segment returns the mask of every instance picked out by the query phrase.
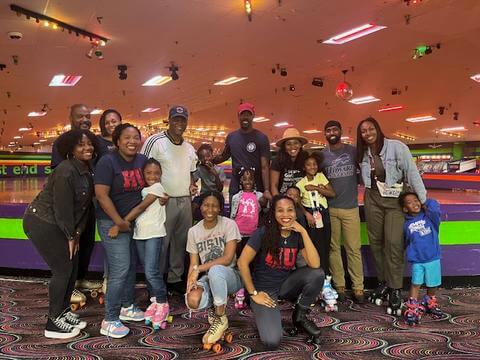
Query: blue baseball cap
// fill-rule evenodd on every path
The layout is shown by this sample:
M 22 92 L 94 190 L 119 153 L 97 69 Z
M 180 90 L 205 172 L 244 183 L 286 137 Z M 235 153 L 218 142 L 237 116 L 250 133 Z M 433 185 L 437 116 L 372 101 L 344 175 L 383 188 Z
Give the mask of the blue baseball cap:
M 188 120 L 188 110 L 184 106 L 176 105 L 174 106 L 172 106 L 169 111 L 169 119 L 176 117 L 182 117 Z

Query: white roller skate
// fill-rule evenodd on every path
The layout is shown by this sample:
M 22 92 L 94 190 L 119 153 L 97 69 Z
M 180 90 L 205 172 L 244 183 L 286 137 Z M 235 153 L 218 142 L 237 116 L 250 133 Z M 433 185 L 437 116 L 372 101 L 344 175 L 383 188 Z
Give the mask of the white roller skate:
M 332 287 L 331 282 L 332 277 L 330 276 L 326 276 L 324 283 L 324 285 L 322 291 L 322 299 L 324 307 L 326 312 L 334 312 L 338 311 L 338 307 L 337 302 L 338 294 L 334 288 Z

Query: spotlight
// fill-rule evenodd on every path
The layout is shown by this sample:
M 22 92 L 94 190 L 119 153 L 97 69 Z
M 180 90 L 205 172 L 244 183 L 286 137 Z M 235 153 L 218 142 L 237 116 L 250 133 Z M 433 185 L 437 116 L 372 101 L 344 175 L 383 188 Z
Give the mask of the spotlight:
M 275 74 L 276 73 L 276 69 L 274 68 L 271 69 L 272 74 Z
M 400 90 L 397 88 L 393 88 L 391 92 L 392 95 L 399 95 L 401 94 L 401 90 Z
M 296 85 L 293 84 L 289 85 L 289 90 L 293 92 L 294 90 L 295 92 L 295 86 Z
M 171 73 L 171 79 L 175 81 L 179 79 L 179 77 L 178 73 L 177 73 L 179 69 L 178 65 L 175 65 L 173 62 L 168 68 L 168 69 Z
M 459 118 L 459 112 L 454 112 L 453 115 L 453 120 L 458 120 Z
M 285 69 L 284 67 L 280 69 L 280 75 L 285 77 L 286 76 L 288 75 L 286 68 Z
M 118 65 L 117 67 L 119 71 L 119 79 L 121 80 L 125 80 L 127 79 L 127 75 L 126 70 L 127 72 L 127 66 L 125 65 Z
M 439 106 L 438 111 L 439 115 L 443 115 L 445 110 L 445 107 L 443 106 Z
M 316 77 L 314 77 L 312 81 L 312 85 L 318 87 L 323 87 L 324 83 L 323 84 L 323 79 Z
M 426 55 L 428 55 L 432 53 L 432 48 L 431 46 L 427 46 L 425 52 Z
M 6 65 L 4 64 L 0 64 L 0 71 L 3 71 L 6 67 Z

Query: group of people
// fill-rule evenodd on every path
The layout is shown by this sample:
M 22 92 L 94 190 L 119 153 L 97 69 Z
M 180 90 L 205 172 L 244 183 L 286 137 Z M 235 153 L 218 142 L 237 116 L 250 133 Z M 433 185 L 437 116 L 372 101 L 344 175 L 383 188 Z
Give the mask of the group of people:
M 115 338 L 125 337 L 130 329 L 121 321 L 143 321 L 164 328 L 169 314 L 168 292 L 184 293 L 186 306 L 192 311 L 208 309 L 209 328 L 202 340 L 208 348 L 228 332 L 226 306 L 229 296 L 236 294 L 238 308 L 244 307 L 243 299 L 248 296 L 262 343 L 270 349 L 278 347 L 282 336 L 281 314 L 277 302 L 282 299 L 295 303 L 292 319 L 294 327 L 307 333 L 318 344 L 321 330 L 307 317 L 322 291 L 325 279 L 331 277 L 340 300 L 345 300 L 345 275 L 341 250 L 343 239 L 354 302 L 365 302 L 358 201 L 358 179 L 365 185 L 365 212 L 369 240 L 376 267 L 379 284 L 371 299 L 387 299 L 393 310 L 400 308 L 404 263 L 404 233 L 407 240 L 407 259 L 414 264 L 408 316 L 417 315 L 417 322 L 423 310 L 439 311 L 434 291 L 441 283 L 438 237 L 440 215 L 438 203 L 426 199 L 426 190 L 407 146 L 399 141 L 386 139 L 376 119 L 368 118 L 358 124 L 356 147 L 341 142 L 342 126 L 338 121 L 328 121 L 323 128 L 328 145 L 319 153 L 310 153 L 302 148 L 309 141 L 293 128 L 288 128 L 277 142 L 278 152 L 270 163 L 270 144 L 267 136 L 253 127 L 255 107 L 244 102 L 238 108 L 239 129 L 228 134 L 223 152 L 215 157 L 211 145 L 204 144 L 197 150 L 182 138 L 188 124 L 188 109 L 175 105 L 169 111 L 168 129 L 149 137 L 143 142 L 138 128 L 122 121 L 120 113 L 112 109 L 104 111 L 100 119 L 101 136 L 90 132 L 90 110 L 84 105 L 72 105 L 70 116 L 72 129 L 55 140 L 52 151 L 52 172 L 45 187 L 27 208 L 24 219 L 24 230 L 52 271 L 49 292 L 50 304 L 45 336 L 59 338 L 75 337 L 87 324 L 70 310 L 70 300 L 75 287 L 89 287 L 85 277 L 93 245 L 96 223 L 105 253 L 105 313 L 100 333 Z M 138 257 L 144 267 L 150 303 L 144 312 L 135 303 L 136 261 Z M 225 211 L 222 192 L 226 174 L 217 165 L 230 158 L 232 162 L 229 198 L 230 211 Z M 426 302 L 417 300 L 419 288 L 425 281 L 428 288 Z

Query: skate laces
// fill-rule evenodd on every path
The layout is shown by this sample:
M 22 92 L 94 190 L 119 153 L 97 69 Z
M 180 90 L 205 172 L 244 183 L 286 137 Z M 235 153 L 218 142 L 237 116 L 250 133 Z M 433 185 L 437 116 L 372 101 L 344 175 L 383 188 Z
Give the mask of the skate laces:
M 65 320 L 72 325 L 79 325 L 81 321 L 79 319 L 77 316 L 69 311 L 65 313 L 63 317 L 64 317 Z
M 427 305 L 428 309 L 437 309 L 438 307 L 438 305 L 437 300 L 435 296 L 431 297 L 428 297 L 427 300 Z
M 215 318 L 213 322 L 208 330 L 209 335 L 210 334 L 214 334 L 217 332 L 218 328 L 220 328 L 222 324 L 221 315 L 214 314 Z
M 54 324 L 60 329 L 64 331 L 68 331 L 69 332 L 73 331 L 73 326 L 66 322 L 64 318 L 65 317 L 60 317 L 53 320 Z

